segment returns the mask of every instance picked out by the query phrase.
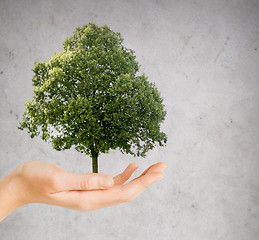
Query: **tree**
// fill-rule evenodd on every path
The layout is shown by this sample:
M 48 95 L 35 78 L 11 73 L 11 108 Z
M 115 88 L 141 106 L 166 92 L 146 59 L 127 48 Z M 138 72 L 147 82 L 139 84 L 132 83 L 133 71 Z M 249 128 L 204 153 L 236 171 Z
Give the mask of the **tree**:
M 149 82 L 145 74 L 136 76 L 140 66 L 135 59 L 134 51 L 126 48 L 122 45 L 123 39 L 120 34 L 109 29 L 107 25 L 99 27 L 92 22 L 80 28 L 76 28 L 73 35 L 64 40 L 62 53 L 56 53 L 47 61 L 40 63 L 36 60 L 33 69 L 34 75 L 32 80 L 34 88 L 34 97 L 27 103 L 19 129 L 27 129 L 32 139 L 39 134 L 43 140 L 52 143 L 53 148 L 57 150 L 64 150 L 73 147 L 78 151 L 89 155 L 92 159 L 93 172 L 98 172 L 98 156 L 102 153 L 107 153 L 111 149 L 120 149 L 122 153 L 127 153 L 137 156 L 145 156 L 147 151 L 158 145 L 164 146 L 167 139 L 166 133 L 160 132 L 160 125 L 164 120 L 166 113 L 164 109 L 163 100 L 154 84 Z

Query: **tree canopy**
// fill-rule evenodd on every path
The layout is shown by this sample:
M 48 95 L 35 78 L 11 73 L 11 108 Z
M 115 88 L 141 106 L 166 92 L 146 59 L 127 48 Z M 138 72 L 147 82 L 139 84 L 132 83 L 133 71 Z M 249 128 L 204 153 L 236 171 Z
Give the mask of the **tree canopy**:
M 166 115 L 162 98 L 155 84 L 149 82 L 146 74 L 137 75 L 140 67 L 132 50 L 122 46 L 123 40 L 120 33 L 112 31 L 107 25 L 99 27 L 92 22 L 80 28 L 76 28 L 72 36 L 65 39 L 62 53 L 56 53 L 47 61 L 40 63 L 36 60 L 33 69 L 34 75 L 32 80 L 34 88 L 34 97 L 27 102 L 20 129 L 27 129 L 32 138 L 38 135 L 45 141 L 52 143 L 53 148 L 57 150 L 64 150 L 73 147 L 78 151 L 97 159 L 100 153 L 106 153 L 111 149 L 120 149 L 121 152 L 144 157 L 147 151 L 153 148 L 157 145 L 164 146 L 167 139 L 166 134 L 160 131 L 160 126 Z

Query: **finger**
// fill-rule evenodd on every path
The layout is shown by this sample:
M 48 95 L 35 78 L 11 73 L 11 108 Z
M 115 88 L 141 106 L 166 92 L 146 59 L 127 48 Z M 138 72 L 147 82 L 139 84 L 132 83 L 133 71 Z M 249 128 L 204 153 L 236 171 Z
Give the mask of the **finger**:
M 54 184 L 57 191 L 78 190 L 86 190 L 103 189 L 107 189 L 113 187 L 114 183 L 114 181 L 112 177 L 108 175 L 99 173 L 90 173 L 82 174 L 74 173 L 66 171 L 62 171 L 62 172 L 58 174 L 53 178 L 55 179 Z
M 123 192 L 127 195 L 133 200 L 147 188 L 151 185 L 162 179 L 163 179 L 164 176 L 163 176 L 162 172 L 148 172 L 144 175 L 136 178 L 127 184 L 126 184 L 121 187 Z
M 152 170 L 152 172 L 164 170 L 167 166 L 165 162 L 159 162 L 157 163 L 152 165 L 143 172 L 140 176 L 143 176 L 144 175 L 151 170 Z
M 137 163 L 133 163 L 129 165 L 128 165 L 126 169 L 122 173 L 118 175 L 113 178 L 114 180 L 114 185 L 121 185 L 125 183 L 131 176 L 134 172 L 139 166 Z
M 145 170 L 139 177 L 145 176 L 144 175 L 148 172 L 159 172 L 159 171 L 161 172 L 165 170 L 167 166 L 168 165 L 164 162 L 159 162 L 157 163 L 152 165 Z

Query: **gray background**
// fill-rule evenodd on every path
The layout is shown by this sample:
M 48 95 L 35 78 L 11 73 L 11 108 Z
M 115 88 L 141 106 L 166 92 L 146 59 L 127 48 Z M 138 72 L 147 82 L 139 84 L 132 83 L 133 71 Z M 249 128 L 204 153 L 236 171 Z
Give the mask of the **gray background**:
M 149 165 L 159 161 L 165 161 L 168 165 L 164 180 L 152 186 L 134 201 L 90 213 L 82 213 L 58 207 L 37 204 L 27 205 L 15 211 L 0 224 L 0 240 L 91 239 L 152 239 L 205 240 L 209 239 L 240 240 L 250 240 L 259 238 L 259 180 L 258 176 L 259 136 L 259 63 L 259 1 L 254 0 L 208 1 L 144 0 L 122 1 L 116 0 L 106 1 L 60 0 L 52 1 L 0 0 L 0 112 L 1 116 L 0 129 L 0 177 L 4 176 L 19 164 L 34 159 L 49 161 L 75 172 L 91 172 L 90 158 L 71 150 L 58 153 L 40 139 L 31 139 L 25 131 L 20 131 L 16 128 L 24 110 L 24 103 L 34 95 L 31 81 L 33 74 L 31 69 L 37 57 L 40 61 L 48 60 L 56 52 L 62 51 L 62 42 L 66 37 L 71 35 L 76 27 L 92 22 L 100 26 L 106 24 L 112 29 L 122 34 L 125 46 L 134 50 L 141 67 L 141 72 L 145 72 L 151 82 L 155 82 L 165 100 L 167 116 L 162 128 L 168 135 L 168 147 L 152 150 L 145 159 L 122 155 L 118 150 L 101 156 L 99 161 L 100 171 L 112 175 L 119 174 L 130 162 L 138 162 L 141 166 L 134 176 L 138 175 Z

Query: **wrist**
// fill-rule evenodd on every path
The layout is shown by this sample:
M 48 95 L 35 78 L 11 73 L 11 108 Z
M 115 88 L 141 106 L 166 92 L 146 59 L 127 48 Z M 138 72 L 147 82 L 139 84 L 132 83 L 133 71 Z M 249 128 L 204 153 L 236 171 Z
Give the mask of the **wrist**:
M 19 187 L 19 180 L 14 171 L 0 180 L 0 221 L 1 221 L 12 212 L 16 209 L 26 204 L 27 203 L 23 203 L 19 196 L 20 196 Z

